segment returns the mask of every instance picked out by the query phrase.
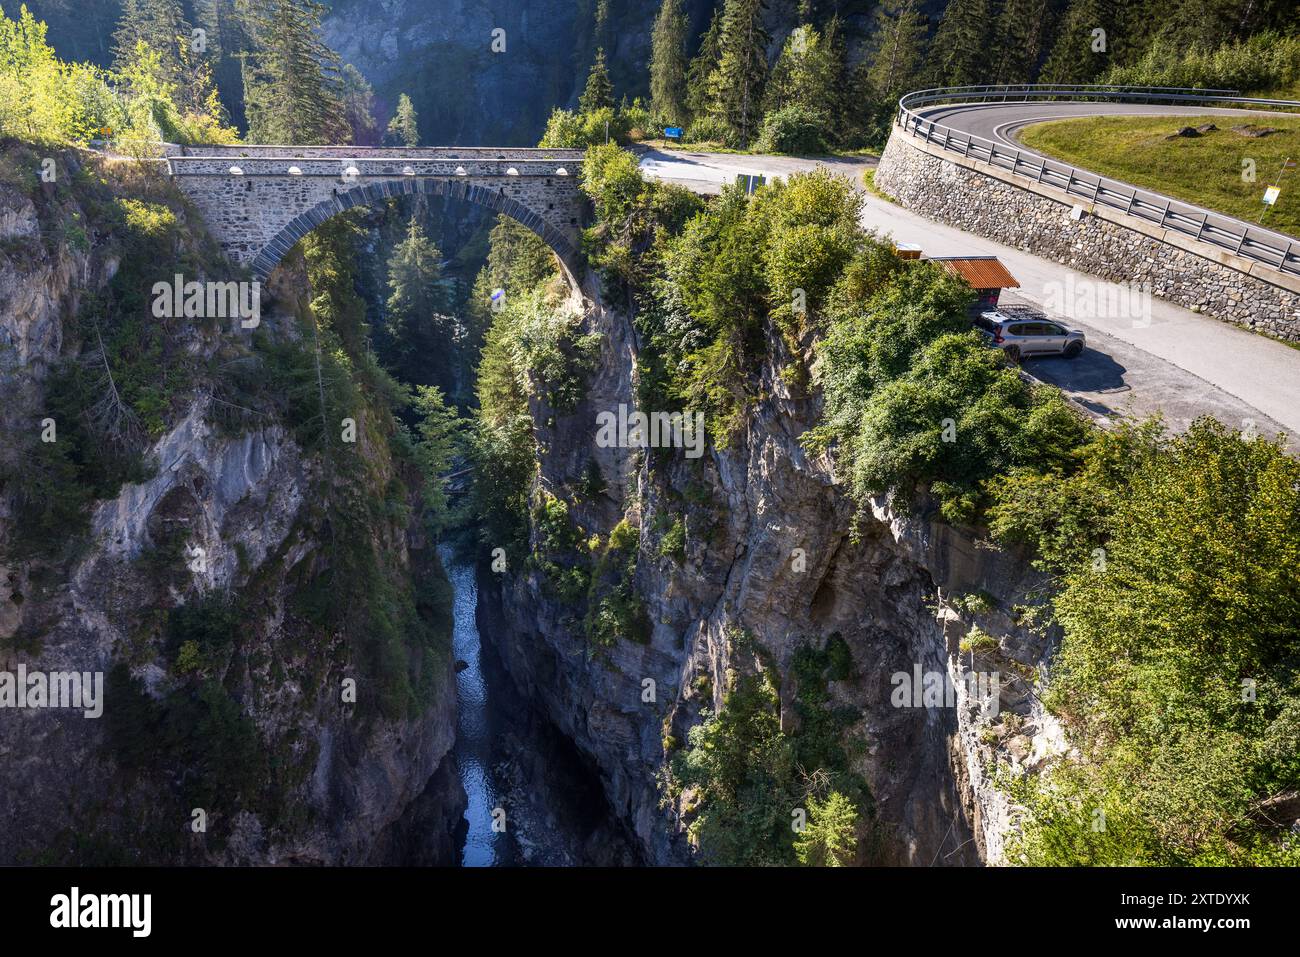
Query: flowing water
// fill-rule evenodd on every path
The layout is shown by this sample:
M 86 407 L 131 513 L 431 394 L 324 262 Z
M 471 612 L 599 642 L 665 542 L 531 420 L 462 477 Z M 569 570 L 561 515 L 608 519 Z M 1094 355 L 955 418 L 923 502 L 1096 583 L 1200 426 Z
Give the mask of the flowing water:
M 500 826 L 503 816 L 502 790 L 494 769 L 496 730 L 489 685 L 484 672 L 482 644 L 476 621 L 478 591 L 473 568 L 456 561 L 450 548 L 444 545 L 439 552 L 454 592 L 452 641 L 454 658 L 466 665 L 456 676 L 458 703 L 458 725 L 454 754 L 460 778 L 468 799 L 465 817 L 467 828 L 461 862 L 463 866 L 499 866 L 514 863 L 514 850 L 510 837 Z M 494 812 L 499 825 L 494 829 Z

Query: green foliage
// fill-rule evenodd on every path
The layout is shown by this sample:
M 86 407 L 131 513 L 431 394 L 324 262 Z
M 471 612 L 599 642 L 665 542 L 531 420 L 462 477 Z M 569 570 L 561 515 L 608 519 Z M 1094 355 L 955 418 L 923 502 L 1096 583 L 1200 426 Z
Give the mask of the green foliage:
M 924 63 L 924 47 L 928 24 L 917 0 L 885 0 L 875 11 L 875 24 L 870 65 L 866 75 L 874 97 L 885 104 L 892 104 L 903 94 L 915 88 Z
M 638 553 L 639 531 L 623 519 L 613 528 L 603 551 L 598 553 L 592 570 L 587 602 L 588 611 L 586 625 L 589 640 L 596 645 L 608 647 L 620 639 L 649 643 L 651 627 L 643 601 L 635 589 L 634 580 Z
M 608 143 L 628 142 L 634 119 L 629 112 L 608 106 L 587 112 L 575 112 L 557 108 L 552 113 L 540 144 L 544 148 L 586 148 Z
M 1166 38 L 1157 38 L 1138 60 L 1127 66 L 1117 66 L 1108 71 L 1102 80 L 1108 84 L 1237 89 L 1248 95 L 1252 92 L 1265 92 L 1293 84 L 1300 79 L 1300 36 L 1283 36 L 1271 31 L 1253 35 L 1243 40 L 1227 42 L 1215 47 L 1195 46 L 1189 49 Z
M 387 263 L 387 283 L 389 294 L 384 307 L 384 320 L 376 339 L 376 349 L 383 363 L 404 381 L 415 383 L 435 383 L 449 389 L 454 383 L 456 368 L 452 346 L 463 338 L 463 331 L 457 319 L 449 314 L 450 298 L 443 284 L 440 251 L 426 234 L 416 213 L 411 216 L 405 237 L 394 246 Z
M 159 699 L 153 698 L 121 662 L 107 675 L 105 711 L 109 747 L 120 766 L 130 769 L 154 769 L 163 773 L 175 797 L 187 807 L 220 808 L 227 820 L 241 809 L 257 810 L 262 796 L 260 790 L 268 776 L 266 751 L 253 723 L 216 680 L 194 678 Z
M 764 116 L 756 145 L 758 151 L 766 153 L 785 153 L 801 155 L 816 155 L 826 152 L 829 121 L 824 113 L 797 103 L 793 103 L 768 113 Z
M 832 442 L 858 499 L 891 491 L 906 494 L 928 482 L 946 519 L 957 522 L 974 522 L 984 503 L 980 485 L 1018 465 L 1064 465 L 1087 436 L 1086 425 L 1053 389 L 1029 386 L 970 330 L 964 307 L 970 295 L 963 285 L 932 266 L 921 264 L 888 278 L 889 284 L 870 298 L 861 312 L 841 308 L 822 346 L 824 365 L 821 375 L 826 397 L 825 419 L 805 440 L 809 448 L 824 448 Z
M 931 77 L 933 86 L 964 86 L 978 83 L 984 71 L 988 48 L 995 20 L 993 3 L 989 0 L 950 0 L 943 13 L 931 47 Z
M 266 0 L 250 7 L 250 24 L 256 46 L 254 55 L 244 60 L 245 103 L 249 125 L 249 138 L 251 142 L 293 145 L 314 145 L 345 142 L 351 134 L 343 104 L 343 93 L 338 56 L 321 39 L 321 20 L 326 7 L 312 0 Z
M 346 119 L 351 130 L 351 141 L 360 145 L 374 145 L 378 137 L 378 123 L 374 114 L 374 92 L 369 82 L 359 70 L 351 64 L 344 64 L 341 74 L 342 96 Z M 396 118 L 390 122 L 390 130 Z M 416 130 L 418 140 L 418 128 Z
M 1117 11 L 1117 0 L 1071 0 L 1062 17 L 1055 42 L 1041 72 L 1040 80 L 1047 83 L 1078 84 L 1094 82 L 1112 63 L 1115 51 L 1111 45 L 1123 36 Z M 1101 50 L 1094 50 L 1099 40 L 1092 32 L 1097 29 L 1105 30 L 1106 46 Z
M 387 127 L 385 139 L 392 144 L 411 148 L 418 147 L 420 139 L 418 116 L 410 98 L 405 92 L 399 95 L 397 108 Z
M 414 459 L 423 480 L 422 490 L 426 523 L 435 537 L 445 528 L 449 519 L 450 505 L 447 487 L 447 478 L 461 451 L 461 423 L 455 409 L 447 407 L 441 390 L 432 386 L 419 386 L 414 392 L 413 405 L 419 417 L 416 433 L 417 439 L 414 449 Z
M 721 17 L 721 33 L 718 43 L 720 55 L 707 81 L 708 112 L 726 123 L 731 133 L 731 140 L 738 145 L 747 145 L 756 132 L 761 118 L 764 85 L 767 74 L 766 48 L 770 38 L 763 24 L 768 0 L 725 0 Z
M 641 176 L 635 156 L 614 144 L 589 146 L 584 162 L 581 181 L 582 188 L 595 204 L 597 218 L 607 221 L 614 221 L 626 218 L 645 192 L 647 185 Z
M 687 61 L 686 52 L 689 30 L 689 22 L 683 7 L 683 0 L 664 0 L 653 26 L 650 75 L 651 111 L 663 125 L 685 125 L 690 114 L 686 105 L 687 83 Z
M 991 534 L 1002 543 L 1029 546 L 1041 567 L 1056 571 L 1094 562 L 1094 551 L 1106 544 L 1106 520 L 1120 498 L 1131 494 L 1129 484 L 1133 473 L 1159 450 L 1164 432 L 1159 419 L 1137 424 L 1122 422 L 1110 430 L 1098 431 L 1061 468 L 1045 471 L 1030 466 L 1015 467 L 1002 479 L 988 486 L 992 502 L 987 515 Z
M 869 806 L 870 797 L 862 780 L 848 769 L 848 759 L 840 739 L 855 714 L 828 706 L 827 672 L 836 653 L 815 650 L 805 644 L 792 664 L 798 680 L 799 731 L 789 735 L 781 731 L 779 697 L 768 670 L 746 675 L 729 674 L 723 707 L 717 714 L 702 712 L 703 721 L 688 732 L 688 746 L 672 756 L 670 793 L 679 796 L 692 788 L 695 792 L 687 834 L 706 862 L 728 865 L 840 864 L 856 857 L 858 811 Z M 811 810 L 812 833 L 798 834 L 793 827 L 798 809 Z
M 857 808 L 850 799 L 837 791 L 832 791 L 824 801 L 814 797 L 808 798 L 808 822 L 795 838 L 795 852 L 800 864 L 807 866 L 822 866 L 837 867 L 851 865 L 856 855 L 857 843 L 856 830 L 859 816 Z
M 841 37 L 842 29 L 839 19 L 834 17 L 824 34 L 808 23 L 797 27 L 787 39 L 766 85 L 764 106 L 765 114 L 756 149 L 765 152 L 816 153 L 825 151 L 829 143 L 843 141 L 851 109 L 845 97 L 846 75 L 846 51 Z
M 691 219 L 679 235 L 662 243 L 662 278 L 651 285 L 657 302 L 642 318 L 642 331 L 653 348 L 646 357 L 651 383 L 671 400 L 704 412 L 709 431 L 719 442 L 735 434 L 751 399 L 751 374 L 763 357 L 763 322 L 770 310 L 778 310 L 788 328 L 797 325 L 791 315 L 798 289 L 808 310 L 819 308 L 838 272 L 852 256 L 861 236 L 857 221 L 860 201 L 848 182 L 820 170 L 762 188 L 751 201 L 738 186 L 729 186 L 705 211 Z
M 587 544 L 569 516 L 567 504 L 542 490 L 533 507 L 531 517 L 535 540 L 532 562 L 542 572 L 547 593 L 567 605 L 575 606 L 585 598 L 592 583 L 591 573 L 587 563 Z
M 1196 864 L 1296 863 L 1300 851 L 1260 810 L 1268 798 L 1294 792 L 1300 783 L 1300 647 L 1293 621 L 1300 610 L 1300 582 L 1293 573 L 1300 555 L 1300 464 L 1274 442 L 1245 439 L 1210 419 L 1201 419 L 1179 437 L 1138 430 L 1086 450 L 1084 463 L 1074 475 L 1053 478 L 1071 515 L 1041 535 L 1047 555 L 1066 570 L 1054 607 L 1065 632 L 1047 702 L 1065 718 L 1082 758 L 1018 786 L 1030 814 L 1017 852 L 1029 863 Z M 1039 506 L 1008 495 L 999 514 L 1019 516 L 1012 528 L 1020 535 Z M 1077 528 L 1084 545 L 1061 546 L 1062 528 Z M 1102 562 L 1084 550 L 1092 541 L 1105 542 Z M 1093 829 L 1098 807 L 1106 823 L 1103 832 Z M 1100 493 L 1083 508 L 1079 492 Z
M 603 109 L 612 109 L 614 105 L 613 92 L 605 60 L 604 49 L 600 48 L 597 52 L 588 76 L 584 90 L 579 100 L 579 113 L 590 114 Z
M 686 542 L 686 525 L 682 519 L 678 518 L 673 520 L 661 537 L 659 545 L 659 553 L 661 557 L 670 558 L 679 563 L 684 562 Z

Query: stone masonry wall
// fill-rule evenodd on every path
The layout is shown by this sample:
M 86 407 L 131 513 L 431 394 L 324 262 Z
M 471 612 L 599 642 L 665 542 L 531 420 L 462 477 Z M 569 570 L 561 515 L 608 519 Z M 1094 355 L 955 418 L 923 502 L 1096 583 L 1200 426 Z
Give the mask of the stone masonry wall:
M 989 169 L 987 164 L 947 154 L 895 128 L 875 174 L 874 184 L 902 205 L 939 221 L 1117 283 L 1149 283 L 1152 295 L 1221 320 L 1292 342 L 1300 342 L 1300 277 L 1252 275 L 1270 270 L 1182 235 L 1165 236 L 1155 226 L 1086 202 L 1007 171 Z M 1077 203 L 1086 213 L 1077 221 L 1069 215 Z
M 193 159 L 171 162 L 176 184 L 192 201 L 229 258 L 264 279 L 290 248 L 309 231 L 347 208 L 374 204 L 390 197 L 420 193 L 450 196 L 506 213 L 543 238 L 567 264 L 575 261 L 578 237 L 586 214 L 586 200 L 578 185 L 580 161 L 486 161 L 467 159 L 413 159 L 405 165 L 376 159 L 348 161 L 358 169 L 354 177 L 343 176 L 338 160 L 313 158 L 285 159 Z M 288 174 L 288 162 L 293 162 L 299 173 Z M 229 173 L 233 163 L 243 174 Z

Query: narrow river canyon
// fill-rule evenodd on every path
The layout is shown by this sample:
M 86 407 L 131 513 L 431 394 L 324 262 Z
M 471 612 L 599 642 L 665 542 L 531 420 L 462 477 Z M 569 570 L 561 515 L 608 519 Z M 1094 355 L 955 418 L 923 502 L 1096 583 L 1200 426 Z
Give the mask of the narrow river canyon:
M 449 544 L 438 549 L 454 594 L 452 643 L 457 672 L 457 736 L 452 756 L 466 797 L 465 813 L 456 832 L 459 864 L 464 867 L 611 865 L 638 863 L 630 842 L 612 814 L 595 770 L 561 734 L 517 691 L 492 642 L 510 639 L 493 614 L 480 614 L 480 592 L 474 568 L 458 559 Z

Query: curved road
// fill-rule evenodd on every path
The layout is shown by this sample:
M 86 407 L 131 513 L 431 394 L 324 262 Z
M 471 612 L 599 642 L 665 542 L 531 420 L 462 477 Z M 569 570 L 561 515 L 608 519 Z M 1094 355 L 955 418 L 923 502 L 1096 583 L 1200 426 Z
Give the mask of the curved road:
M 1218 116 L 1241 124 L 1252 123 L 1263 125 L 1283 114 L 1279 112 L 1211 107 L 1194 107 L 1122 103 L 1031 101 L 1020 101 L 989 103 L 949 104 L 915 110 L 917 115 L 965 133 L 1050 160 L 1064 168 L 1068 164 L 1024 145 L 1015 136 L 1025 126 L 1044 121 L 1105 115 L 1151 115 L 1177 117 Z M 1138 198 L 1158 205 L 1169 201 L 1171 211 L 1197 217 L 1207 214 L 1209 223 L 1235 229 L 1248 228 L 1248 235 L 1284 247 L 1296 238 L 1146 189 L 1137 188 Z M 1272 174 L 1261 169 L 1259 176 L 1265 179 Z M 1261 180 L 1259 186 L 1261 197 L 1265 183 Z M 1243 138 L 1243 148 L 1250 140 Z
M 1056 316 L 1088 334 L 1089 349 L 1075 362 L 1055 358 L 1031 360 L 1027 369 L 1037 377 L 1057 385 L 1101 419 L 1162 413 L 1172 428 L 1183 429 L 1199 415 L 1211 414 L 1234 428 L 1254 429 L 1266 435 L 1285 431 L 1292 449 L 1300 452 L 1300 350 L 1161 300 L 1152 298 L 1150 319 L 1091 317 L 1086 321 Z M 862 226 L 899 241 L 919 244 L 926 255 L 996 255 L 1022 284 L 1009 298 L 1040 309 L 1064 283 L 1093 283 L 1100 293 L 1120 287 L 1055 262 L 930 220 L 872 194 L 865 193 Z M 1020 147 L 1013 138 L 1016 130 L 1038 120 L 1113 113 L 1128 114 L 1158 113 L 1171 116 L 1218 115 L 1255 122 L 1276 114 L 1258 111 L 1097 103 L 1012 102 L 934 107 L 923 114 L 960 130 Z M 701 192 L 715 192 L 739 173 L 760 173 L 773 178 L 823 165 L 861 185 L 863 172 L 874 164 L 874 160 L 703 153 L 699 152 L 643 150 L 640 166 L 646 175 L 675 182 Z

